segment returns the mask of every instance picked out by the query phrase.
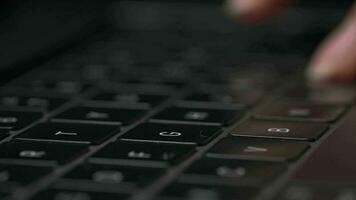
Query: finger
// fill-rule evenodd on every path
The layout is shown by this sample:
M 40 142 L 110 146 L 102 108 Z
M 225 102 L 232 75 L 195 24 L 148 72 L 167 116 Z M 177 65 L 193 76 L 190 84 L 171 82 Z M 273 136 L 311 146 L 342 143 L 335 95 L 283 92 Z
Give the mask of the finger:
M 287 6 L 290 1 L 291 0 L 226 0 L 225 8 L 226 8 L 227 13 L 231 16 L 235 18 L 242 18 L 247 20 L 256 21 L 263 19 L 272 15 L 283 8 Z
M 354 80 L 356 79 L 356 4 L 354 4 L 349 15 L 348 15 L 346 19 L 337 29 L 319 48 L 316 52 L 310 64 L 310 68 L 307 72 L 310 80 L 313 82 L 319 82 L 340 81 L 344 82 Z

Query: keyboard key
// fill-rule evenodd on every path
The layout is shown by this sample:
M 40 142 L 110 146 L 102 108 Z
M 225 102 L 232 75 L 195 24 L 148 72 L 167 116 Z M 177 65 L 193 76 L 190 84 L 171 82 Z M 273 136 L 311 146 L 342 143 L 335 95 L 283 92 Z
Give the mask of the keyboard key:
M 194 144 L 203 145 L 209 142 L 221 132 L 220 126 L 204 125 L 198 125 L 176 124 L 154 123 L 145 123 L 139 125 L 122 136 L 123 140 L 135 141 L 150 142 L 177 143 L 186 144 Z
M 151 106 L 155 106 L 161 103 L 167 99 L 168 97 L 167 95 L 147 94 L 132 93 L 116 92 L 104 92 L 98 94 L 92 98 L 92 100 L 97 101 L 102 101 L 115 103 L 120 104 L 143 104 L 141 103 L 147 104 Z
M 2 191 L 8 190 L 8 191 L 16 187 L 21 186 L 25 186 L 38 180 L 48 174 L 52 171 L 52 168 L 43 167 L 31 166 L 12 165 L 4 164 L 0 164 L 0 186 Z
M 257 118 L 262 119 L 283 120 L 287 120 L 319 122 L 328 122 L 336 120 L 344 111 L 344 107 L 336 105 L 330 105 L 303 103 L 289 103 L 277 101 L 274 102 L 266 103 L 254 112 L 254 117 Z
M 242 111 L 235 110 L 229 109 L 217 109 L 199 108 L 177 107 L 171 107 L 159 113 L 153 117 L 152 121 L 162 121 L 185 122 L 197 122 L 213 124 L 221 124 L 225 125 L 234 122 L 239 119 L 243 115 Z
M 99 191 L 107 189 L 111 187 L 117 188 L 122 186 L 122 188 L 128 187 L 133 188 L 140 186 L 146 185 L 147 183 L 151 182 L 156 178 L 162 174 L 164 170 L 157 168 L 148 168 L 128 166 L 110 165 L 89 164 L 85 164 L 76 168 L 63 177 L 59 185 L 71 184 L 71 182 L 75 183 L 74 185 L 80 182 L 88 184 L 97 185 L 96 190 Z
M 68 95 L 72 95 L 79 94 L 84 91 L 88 89 L 91 85 L 86 83 L 75 81 L 62 81 L 40 80 L 32 80 L 34 81 L 24 80 L 26 81 L 15 83 L 14 82 L 14 86 L 19 88 L 19 89 L 23 88 L 23 90 L 27 91 L 31 91 L 37 93 L 41 93 L 45 92 L 61 94 Z
M 37 95 L 15 94 L 10 95 L 12 94 L 7 95 L 5 94 L 1 94 L 0 97 L 0 106 L 9 107 L 25 107 L 43 110 L 47 110 L 49 111 L 54 109 L 64 104 L 67 100 L 66 98 L 52 97 L 43 96 Z
M 0 128 L 3 128 L 15 130 L 19 130 L 26 127 L 30 125 L 34 122 L 40 119 L 43 115 L 43 113 L 39 112 L 16 111 L 14 111 L 1 109 L 0 112 Z
M 26 140 L 51 141 L 62 142 L 85 143 L 95 144 L 99 144 L 119 132 L 119 126 L 111 125 L 87 124 L 63 123 L 56 123 L 49 122 L 45 123 L 41 123 L 27 130 L 15 138 Z
M 231 131 L 231 135 L 238 136 L 258 137 L 273 138 L 289 139 L 300 140 L 316 140 L 327 130 L 328 126 L 327 124 L 319 123 L 297 122 L 268 121 L 256 120 L 250 119 L 240 124 Z
M 59 164 L 63 164 L 68 162 L 76 158 L 88 150 L 86 145 L 72 144 L 58 143 L 46 142 L 24 141 L 19 141 L 15 140 L 13 141 L 4 143 L 0 145 L 0 163 L 21 163 L 19 164 L 27 163 L 33 163 L 37 165 L 51 166 Z
M 143 115 L 148 111 L 140 109 L 119 108 L 111 107 L 99 107 L 83 106 L 79 106 L 68 110 L 54 117 L 53 121 L 71 122 L 96 123 L 106 124 L 119 125 L 128 125 L 138 120 L 143 117 Z
M 235 200 L 239 199 L 243 200 L 248 199 L 253 199 L 258 194 L 259 190 L 251 187 L 230 187 L 214 185 L 208 186 L 209 185 L 192 184 L 174 183 L 162 192 L 157 199 L 172 200 L 180 199 L 189 200 L 201 200 L 205 199 L 222 200 Z
M 183 99 L 183 101 L 194 102 L 205 102 L 227 104 L 249 105 L 251 105 L 255 103 L 260 99 L 263 94 L 262 92 L 252 90 L 249 92 L 225 92 L 227 93 L 217 92 L 212 93 L 206 92 L 196 92 L 192 93 Z
M 205 184 L 212 185 L 210 184 L 229 185 L 256 185 L 256 186 L 271 180 L 282 172 L 285 166 L 271 162 L 246 161 L 238 160 L 214 159 L 203 159 L 198 161 L 191 166 L 180 176 L 179 181 L 184 182 L 196 183 Z
M 174 164 L 180 161 L 195 152 L 194 145 L 165 144 L 149 143 L 142 143 L 122 141 L 118 141 L 110 144 L 100 151 L 92 156 L 89 162 L 96 163 L 117 163 L 126 165 L 131 163 L 137 165 L 139 164 L 143 166 L 147 165 L 158 166 L 167 166 L 167 164 Z
M 0 141 L 4 139 L 9 136 L 9 130 L 5 129 L 0 129 Z
M 295 159 L 299 157 L 304 152 L 308 149 L 309 145 L 305 142 L 300 142 L 285 140 L 268 139 L 254 138 L 232 137 L 228 137 L 223 139 L 216 144 L 207 154 L 207 156 L 212 158 L 233 159 L 253 160 L 270 161 L 287 161 Z
M 91 192 L 75 190 L 67 190 L 55 189 L 51 189 L 42 192 L 34 196 L 31 200 L 45 200 L 43 199 L 50 200 L 125 200 L 129 198 L 128 194 L 117 193 Z
M 303 85 L 296 85 L 285 89 L 281 94 L 280 98 L 288 100 L 294 102 L 310 102 L 324 104 L 336 104 L 341 105 L 350 104 L 354 99 L 356 95 L 354 88 L 350 87 L 346 87 L 333 85 L 318 86 L 314 87 Z

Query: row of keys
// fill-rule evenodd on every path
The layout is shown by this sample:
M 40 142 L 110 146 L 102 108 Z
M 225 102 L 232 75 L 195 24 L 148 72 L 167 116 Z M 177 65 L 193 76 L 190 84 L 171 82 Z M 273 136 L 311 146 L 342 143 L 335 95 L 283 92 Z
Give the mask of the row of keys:
M 62 97 L 56 96 L 48 96 L 28 94 L 6 93 L 1 93 L 0 96 L 0 105 L 1 107 L 12 108 L 30 108 L 49 111 L 53 110 L 67 102 L 68 99 Z
M 97 106 L 78 106 L 70 109 L 54 117 L 53 121 L 88 123 L 101 123 L 110 124 L 129 125 L 141 119 L 148 111 L 144 109 L 134 108 L 122 108 L 116 107 L 95 105 Z M 202 123 L 222 125 L 230 124 L 242 117 L 243 111 L 234 109 L 210 108 L 195 108 L 178 106 L 174 106 L 166 109 L 152 117 L 151 121 L 160 122 L 164 121 L 167 122 L 187 122 Z
M 67 142 L 74 142 L 94 144 L 99 144 L 111 137 L 119 132 L 119 126 L 116 125 L 102 124 L 70 123 L 58 122 L 49 122 L 45 123 L 41 123 L 27 130 L 15 138 L 26 140 L 52 141 Z M 178 124 L 166 123 L 143 123 L 126 133 L 121 139 L 131 141 L 158 142 L 172 143 L 193 144 L 204 145 L 219 134 L 221 130 L 219 126 L 209 125 Z M 231 134 L 235 136 L 243 136 L 286 139 L 303 140 L 317 140 L 329 127 L 325 124 L 313 123 L 291 122 L 261 121 L 259 120 L 247 120 L 231 130 Z
M 75 81 L 66 81 L 44 80 L 33 80 L 32 78 L 26 79 L 26 76 L 23 80 L 14 82 L 9 85 L 9 86 L 4 88 L 3 90 L 8 91 L 6 90 L 20 91 L 25 93 L 29 92 L 42 94 L 41 93 L 55 94 L 62 95 L 76 95 L 81 93 L 92 87 L 92 85 L 88 83 L 81 82 Z

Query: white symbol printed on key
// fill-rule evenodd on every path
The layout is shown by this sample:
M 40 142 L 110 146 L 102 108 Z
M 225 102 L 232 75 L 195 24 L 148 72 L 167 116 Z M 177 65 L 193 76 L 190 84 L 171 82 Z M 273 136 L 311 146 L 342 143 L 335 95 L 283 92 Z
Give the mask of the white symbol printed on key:
M 271 128 L 267 129 L 267 132 L 276 133 L 286 133 L 290 132 L 290 129 L 286 128 Z
M 266 152 L 269 150 L 266 148 L 257 147 L 251 146 L 247 146 L 243 151 L 247 153 L 253 153 L 257 152 L 255 153 L 262 152 Z
M 79 135 L 77 133 L 67 132 L 65 132 L 59 131 L 54 134 L 56 135 L 64 135 L 75 136 Z
M 131 151 L 128 153 L 128 157 L 132 158 L 136 158 L 147 159 L 151 158 L 151 154 L 143 152 L 139 152 Z
M 23 152 L 22 150 L 19 154 L 20 157 L 37 158 L 40 158 L 46 155 L 46 152 L 42 151 L 41 151 L 25 150 Z
M 182 135 L 180 132 L 160 132 L 159 134 L 160 136 L 171 137 L 178 137 Z
M 204 112 L 188 112 L 184 115 L 184 119 L 191 120 L 202 120 L 206 119 L 209 115 L 208 113 Z
M 91 111 L 92 112 L 90 112 L 86 114 L 86 118 L 91 119 L 105 119 L 109 118 L 109 114 L 105 113 L 103 113 Z

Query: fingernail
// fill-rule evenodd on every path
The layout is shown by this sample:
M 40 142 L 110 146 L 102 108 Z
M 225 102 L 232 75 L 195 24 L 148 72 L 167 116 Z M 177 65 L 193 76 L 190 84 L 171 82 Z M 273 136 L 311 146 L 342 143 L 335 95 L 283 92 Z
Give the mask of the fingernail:
M 335 72 L 333 68 L 328 66 L 321 66 L 317 65 L 316 67 L 315 65 L 308 68 L 307 73 L 308 80 L 314 83 L 319 83 L 326 82 L 330 80 L 334 74 L 334 72 Z
M 252 0 L 230 0 L 228 1 L 227 2 L 227 10 L 229 13 L 230 14 L 234 16 L 242 16 L 246 14 L 251 12 L 252 11 L 256 8 L 256 1 Z

